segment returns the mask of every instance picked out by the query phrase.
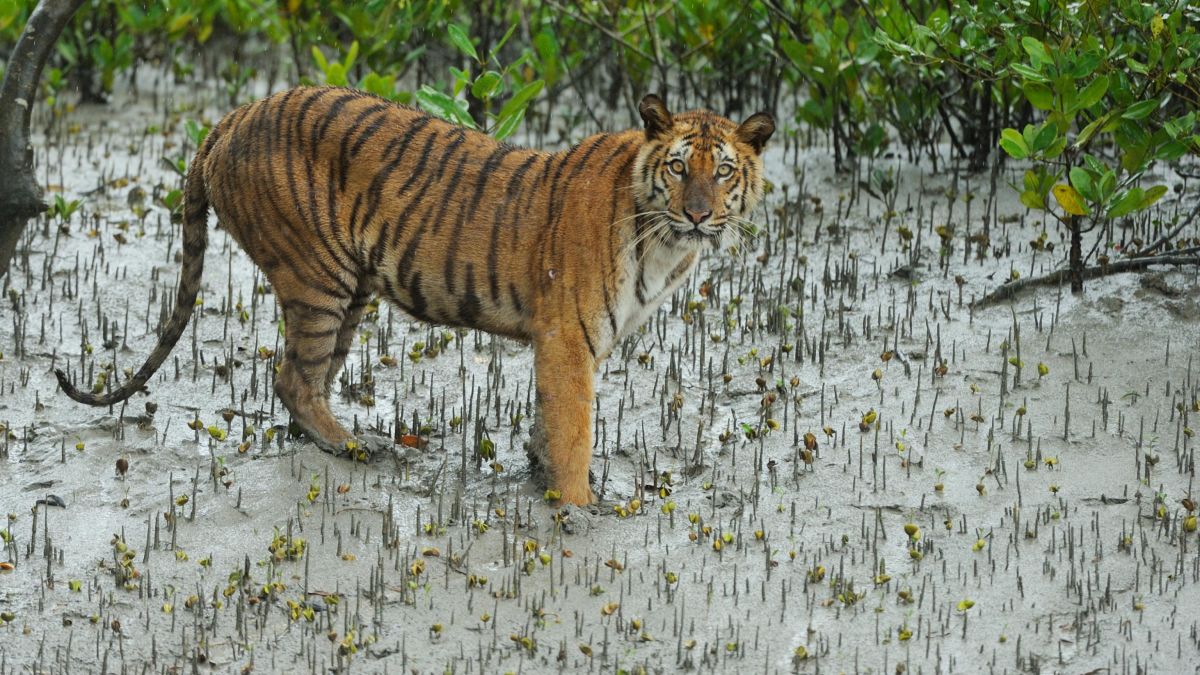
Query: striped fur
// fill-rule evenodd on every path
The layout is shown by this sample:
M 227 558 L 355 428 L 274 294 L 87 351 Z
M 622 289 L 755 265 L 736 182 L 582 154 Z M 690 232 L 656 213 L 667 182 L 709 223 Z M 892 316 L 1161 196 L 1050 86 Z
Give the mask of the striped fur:
M 60 385 L 70 398 L 93 405 L 111 405 L 141 390 L 168 355 L 189 321 L 200 286 L 209 208 L 270 280 L 286 320 L 285 349 L 275 391 L 304 431 L 328 450 L 344 449 L 354 438 L 333 418 L 326 398 L 350 348 L 358 322 L 371 295 L 380 294 L 422 321 L 478 329 L 532 343 L 550 478 L 565 502 L 580 504 L 594 500 L 588 482 L 594 370 L 623 336 L 637 327 L 688 276 L 702 247 L 716 244 L 762 196 L 761 151 L 774 126 L 762 112 L 739 126 L 705 111 L 672 116 L 655 96 L 646 97 L 640 110 L 647 129 L 591 136 L 565 152 L 549 153 L 513 147 L 478 133 L 350 89 L 298 87 L 242 107 L 227 115 L 212 131 L 194 158 L 186 180 L 183 237 L 184 262 L 174 311 L 150 357 L 131 380 L 103 396 L 80 392 L 58 371 Z

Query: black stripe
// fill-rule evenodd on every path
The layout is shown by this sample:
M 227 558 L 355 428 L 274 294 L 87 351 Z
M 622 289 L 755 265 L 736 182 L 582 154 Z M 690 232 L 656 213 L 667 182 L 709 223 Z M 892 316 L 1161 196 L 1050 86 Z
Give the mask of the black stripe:
M 647 304 L 644 295 L 644 257 L 642 254 L 642 250 L 645 243 L 642 235 L 645 223 L 642 216 L 637 216 L 634 220 L 635 223 L 634 236 L 637 243 L 635 247 L 635 259 L 637 263 L 637 275 L 635 287 L 635 295 L 639 303 L 643 305 Z
M 459 304 L 458 311 L 459 318 L 462 323 L 469 327 L 475 326 L 481 310 L 481 304 L 476 292 L 474 273 L 474 267 L 473 263 L 467 263 L 465 274 L 465 293 Z
M 429 212 L 436 206 L 430 202 L 425 210 L 416 217 L 420 225 L 409 241 L 397 267 L 398 277 L 403 284 L 403 271 L 409 267 L 430 223 Z M 446 168 L 446 164 L 442 164 L 437 172 L 427 175 L 424 186 L 416 191 L 416 195 L 423 195 L 430 186 L 435 184 L 440 185 L 441 178 Z M 454 176 L 460 176 L 470 155 L 470 150 L 463 152 L 455 169 Z M 452 151 L 462 144 L 466 131 L 460 128 L 461 133 L 452 144 L 453 148 L 442 156 L 449 157 Z M 398 231 L 395 238 L 398 245 Z
M 488 262 L 488 270 L 489 288 L 493 302 L 499 302 L 498 256 L 499 229 L 509 206 L 517 203 L 517 193 L 521 180 L 537 158 L 538 154 L 532 154 L 511 175 L 506 188 L 506 199 L 495 206 L 490 235 Z
M 356 260 L 346 249 L 337 232 L 336 203 L 333 198 L 334 188 L 334 178 L 331 167 L 326 178 L 327 188 L 330 198 L 327 207 L 328 223 L 324 222 L 319 213 L 317 183 L 314 161 L 307 157 L 300 156 L 300 160 L 303 164 L 308 206 L 308 221 L 321 246 L 330 256 L 335 263 L 353 277 L 357 277 L 359 272 L 352 267 Z M 306 108 L 302 113 L 297 126 L 297 131 L 302 133 L 304 128 L 304 119 L 308 113 Z M 334 244 L 342 252 L 342 257 L 338 256 Z
M 685 258 L 676 268 L 671 271 L 664 285 L 664 291 L 668 288 L 680 278 L 685 273 L 691 268 L 691 262 L 694 258 L 694 253 L 689 255 L 689 258 Z
M 628 150 L 630 144 L 626 143 L 618 143 L 613 149 L 605 158 L 605 159 L 597 164 L 598 171 L 604 171 L 617 156 Z
M 466 220 L 474 215 L 485 192 L 489 181 L 493 173 L 502 163 L 506 156 L 516 150 L 511 146 L 502 144 L 491 152 L 477 175 L 477 183 L 468 208 L 460 210 L 453 232 L 448 242 L 444 270 L 448 291 L 453 294 L 455 292 L 454 261 L 456 253 L 459 249 L 458 244 Z M 452 183 L 447 193 L 453 197 L 456 185 Z M 496 224 L 494 220 L 492 231 L 493 239 L 495 236 Z
M 347 103 L 360 97 L 358 93 L 348 93 L 340 96 L 332 102 L 326 110 L 324 117 L 319 126 L 314 126 L 310 140 L 314 159 L 315 159 L 318 149 L 329 127 L 332 123 L 339 115 Z
M 294 95 L 301 91 L 298 87 L 287 91 L 278 102 L 278 109 L 274 126 L 271 130 L 270 136 L 273 141 L 283 141 L 284 117 L 288 109 L 288 103 Z
M 357 156 L 368 141 L 385 126 L 388 116 L 384 114 L 375 119 L 371 123 L 358 137 L 350 148 L 348 157 L 353 158 Z M 384 112 L 394 107 L 387 104 L 377 104 L 366 109 L 360 113 L 359 119 L 365 121 L 365 117 L 376 112 Z M 350 130 L 344 137 L 344 141 L 348 142 L 352 134 L 357 131 L 357 127 Z
M 311 236 L 303 227 L 284 214 L 275 198 L 275 192 L 269 182 L 270 173 L 265 170 L 257 170 L 258 166 L 248 166 L 241 172 L 243 177 L 256 186 L 255 193 L 265 198 L 267 205 L 274 213 L 274 218 L 267 221 L 282 225 L 291 231 L 291 236 L 274 228 L 267 228 L 259 231 L 270 238 L 275 248 L 288 248 L 293 254 L 288 257 L 294 269 L 298 272 L 301 266 L 308 268 L 308 276 L 295 275 L 307 285 L 318 288 L 334 298 L 341 299 L 351 296 L 353 289 L 331 270 L 325 264 L 321 257 L 312 255 L 310 250 L 302 250 L 303 243 Z M 275 138 L 269 137 L 267 151 L 264 157 L 259 158 L 259 163 L 268 161 L 274 156 L 276 144 Z M 334 282 L 342 288 L 342 293 L 323 287 L 312 281 L 313 277 Z M 237 223 L 256 222 L 239 217 Z M 283 96 L 284 103 L 295 90 L 294 89 Z M 264 113 L 264 126 L 268 119 Z M 283 235 L 276 238 L 272 234 Z
M 418 270 L 413 276 L 412 280 L 406 285 L 412 298 L 412 307 L 410 311 L 414 316 L 424 321 L 429 321 L 427 314 L 427 302 L 421 290 L 421 274 Z
M 285 143 L 285 164 L 288 183 L 294 207 L 302 222 L 319 235 L 320 229 L 316 209 L 315 193 L 312 189 L 312 163 L 304 160 L 309 189 L 308 204 L 312 212 L 305 215 L 301 202 L 295 172 L 293 149 L 296 145 L 294 132 L 302 132 L 308 111 L 323 95 L 331 90 L 319 89 L 312 92 L 301 105 L 294 125 L 289 125 Z M 349 276 L 357 276 L 354 270 L 348 267 L 343 260 L 338 258 L 323 237 L 315 236 L 316 242 L 327 253 L 329 258 Z M 348 292 L 346 296 L 352 295 L 352 289 L 342 281 Z
M 585 339 L 589 351 L 593 359 L 596 359 L 597 354 L 594 345 L 587 327 L 584 322 L 582 315 L 579 311 L 579 307 L 578 298 L 576 298 L 577 314 L 578 323 Z
M 362 205 L 362 192 L 356 195 L 352 206 L 346 229 L 352 245 L 358 252 L 361 256 L 361 247 L 357 246 L 354 242 L 356 238 L 356 223 L 358 219 L 360 209 Z
M 293 328 L 295 337 L 304 338 L 310 338 L 315 339 L 331 337 L 337 333 L 340 327 L 335 327 L 324 330 L 306 330 L 297 328 Z
M 377 104 L 361 111 L 353 122 L 349 130 L 344 133 L 341 140 L 339 152 L 339 190 L 345 191 L 349 172 L 349 164 L 351 156 L 349 144 L 350 140 L 370 114 L 386 111 L 390 106 L 383 104 Z M 384 125 L 388 115 L 380 114 L 359 138 L 359 142 L 364 142 L 368 138 L 378 132 Z M 356 141 L 355 150 L 361 147 Z
M 327 365 L 331 361 L 332 352 L 328 351 L 321 356 L 305 357 L 301 357 L 297 354 L 293 354 L 289 360 L 298 366 L 306 369 L 314 367 Z
M 535 198 L 544 188 L 554 162 L 555 155 L 549 154 L 541 154 L 540 157 L 545 160 L 543 169 L 537 180 L 525 182 L 519 185 L 515 198 L 513 202 L 516 207 L 515 213 L 520 214 L 524 222 L 524 216 L 532 212 L 532 205 Z M 541 233 L 545 228 L 545 223 L 535 223 L 533 228 L 513 227 L 510 235 L 508 248 L 510 253 L 524 248 L 521 239 L 522 233 L 529 229 L 534 230 L 537 235 L 537 241 L 540 242 Z
M 519 315 L 524 313 L 524 305 L 522 301 L 518 290 L 515 284 L 509 283 L 509 290 L 514 309 Z
M 337 195 L 335 187 L 335 168 L 333 160 L 330 159 L 326 177 L 327 187 L 327 215 L 329 231 L 327 238 L 334 242 L 345 257 L 361 268 L 361 264 L 358 257 L 347 245 L 353 246 L 353 241 L 348 241 L 349 228 L 343 226 L 338 216 L 337 207 Z M 316 191 L 311 187 L 314 212 L 316 207 L 315 197 Z
M 367 190 L 367 201 L 365 213 L 357 229 L 360 235 L 367 231 L 381 202 L 385 185 L 392 175 L 406 158 L 406 150 L 418 133 L 431 123 L 432 118 L 422 118 L 409 127 L 403 136 L 392 139 L 381 158 L 385 158 L 394 151 L 395 155 L 374 177 Z M 371 267 L 378 266 L 381 251 L 372 249 Z M 435 132 L 430 135 L 425 146 L 427 150 L 438 136 Z M 415 171 L 409 176 L 409 182 L 415 179 L 417 172 Z M 376 248 L 383 241 L 382 236 L 376 239 Z
M 370 254 L 370 263 L 372 268 L 376 268 L 381 264 L 386 251 L 391 251 L 398 242 L 403 226 L 398 220 L 389 230 L 385 225 L 377 236 Z M 396 193 L 397 198 L 402 197 L 419 177 L 424 177 L 426 187 L 431 179 L 431 174 L 424 173 L 424 168 L 430 156 L 430 149 L 439 136 L 436 132 L 429 136 L 419 155 L 418 165 L 409 172 L 409 177 Z M 405 213 L 413 201 L 420 198 L 424 190 L 415 190 L 412 197 L 404 205 L 395 205 L 395 210 L 401 213 Z M 404 279 L 402 274 L 398 269 L 397 280 Z
M 607 261 L 613 266 L 611 272 L 606 272 L 601 279 L 601 284 L 605 309 L 615 339 L 619 331 L 615 314 L 611 306 L 611 301 L 608 284 L 611 279 L 615 286 L 615 279 L 612 279 L 616 271 L 623 265 L 623 261 L 617 260 L 616 253 L 613 247 L 613 241 L 619 231 L 624 228 L 624 224 L 614 227 L 618 212 L 618 201 L 627 197 L 621 190 L 614 190 L 610 204 L 610 209 L 608 222 L 609 228 L 607 240 L 608 254 Z M 623 185 L 627 174 L 630 173 L 637 156 L 636 148 L 617 171 L 614 182 L 618 186 Z M 631 210 L 636 212 L 636 204 Z M 615 151 L 610 159 L 615 158 Z
M 552 182 L 550 221 L 554 222 L 561 214 L 565 204 L 565 195 L 558 188 L 558 183 L 562 170 L 566 165 L 571 154 L 581 146 L 576 146 L 564 161 Z M 604 133 L 593 137 L 593 142 L 588 145 L 587 149 L 575 164 L 566 179 L 568 183 L 586 168 L 588 159 L 609 137 Z
M 569 160 L 579 149 L 581 145 L 575 145 L 560 157 L 556 156 L 557 162 L 557 167 L 548 187 L 546 220 L 544 225 L 540 230 L 537 242 L 537 249 L 540 255 L 539 259 L 540 265 L 539 276 L 543 285 L 549 283 L 549 276 L 542 276 L 540 272 L 545 270 L 547 266 L 547 255 L 551 248 L 545 245 L 545 239 L 548 235 L 552 239 L 551 247 L 557 230 L 557 224 L 554 218 L 558 193 L 558 182 Z
M 304 301 L 293 299 L 290 299 L 280 302 L 285 312 L 295 309 L 299 309 L 314 314 L 322 314 L 330 316 L 340 322 L 344 317 L 343 313 L 341 312 L 318 306 Z

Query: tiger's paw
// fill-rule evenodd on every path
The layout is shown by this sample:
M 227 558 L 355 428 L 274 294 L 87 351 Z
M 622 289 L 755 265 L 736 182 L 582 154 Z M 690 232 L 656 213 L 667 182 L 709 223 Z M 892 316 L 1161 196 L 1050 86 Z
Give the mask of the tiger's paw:
M 396 447 L 396 441 L 387 435 L 375 433 L 361 433 L 357 437 L 360 446 L 365 448 L 370 455 L 375 456 L 384 456 L 394 451 Z
M 582 507 L 597 503 L 597 499 L 589 485 L 585 484 L 582 486 L 576 486 L 571 488 L 563 487 L 558 490 L 559 494 L 558 505 L 574 505 Z
M 356 462 L 367 463 L 380 456 L 385 456 L 394 450 L 395 444 L 391 439 L 384 435 L 365 433 L 348 439 L 339 444 L 330 442 L 317 438 L 312 438 L 315 445 L 324 452 L 341 457 L 346 457 Z

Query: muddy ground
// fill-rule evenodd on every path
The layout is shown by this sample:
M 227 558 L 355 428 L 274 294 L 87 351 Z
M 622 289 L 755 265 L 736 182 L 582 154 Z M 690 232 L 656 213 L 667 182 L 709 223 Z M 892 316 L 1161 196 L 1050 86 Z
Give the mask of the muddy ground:
M 779 135 L 766 158 L 774 189 L 756 217 L 764 232 L 741 249 L 709 254 L 697 275 L 604 365 L 598 377 L 599 437 L 592 464 L 605 500 L 598 509 L 557 511 L 546 503 L 524 456 L 532 409 L 530 349 L 485 335 L 431 328 L 383 305 L 366 323 L 336 398 L 339 418 L 401 437 L 394 455 L 358 465 L 287 435 L 288 416 L 270 394 L 279 316 L 265 282 L 224 233 L 214 228 L 207 254 L 203 308 L 149 389 L 118 410 L 90 409 L 59 395 L 51 368 L 67 367 L 87 385 L 105 364 L 134 369 L 149 352 L 178 273 L 179 230 L 157 199 L 181 182 L 160 160 L 191 156 L 182 119 L 214 121 L 229 107 L 215 87 L 175 87 L 148 74 L 105 107 L 82 107 L 56 121 L 41 115 L 37 162 L 54 195 L 85 201 L 76 214 L 30 224 L 28 257 L 6 281 L 0 325 L 0 514 L 9 513 L 0 574 L 0 672 L 399 671 L 477 673 L 516 672 L 1178 672 L 1194 670 L 1200 639 L 1200 544 L 1185 501 L 1192 493 L 1200 315 L 1195 271 L 1163 268 L 1091 281 L 1081 298 L 1053 286 L 972 312 L 970 302 L 1012 278 L 1056 269 L 1067 249 L 1062 229 L 1019 206 L 1011 166 L 993 179 L 886 158 L 850 176 L 835 174 L 827 147 L 796 148 Z M 1104 234 L 1114 244 L 1151 239 L 1188 211 L 1196 188 L 1170 171 L 1156 177 L 1174 188 L 1147 220 Z M 593 130 L 582 126 L 541 143 L 559 148 Z M 894 191 L 871 177 L 874 169 L 893 172 Z M 1052 252 L 1031 247 L 1045 227 Z

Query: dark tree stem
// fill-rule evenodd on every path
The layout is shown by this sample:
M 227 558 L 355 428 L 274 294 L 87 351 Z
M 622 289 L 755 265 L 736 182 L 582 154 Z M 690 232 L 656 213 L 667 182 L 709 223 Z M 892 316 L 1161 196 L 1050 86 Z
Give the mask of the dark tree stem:
M 1072 215 L 1067 219 L 1071 237 L 1070 241 L 1069 264 L 1071 290 L 1073 294 L 1083 294 L 1084 266 L 1082 256 L 1082 229 L 1079 216 Z
M 14 48 L 0 88 L 0 176 L 4 176 L 5 186 L 0 192 L 0 278 L 6 274 L 27 221 L 45 210 L 41 188 L 34 173 L 32 149 L 29 142 L 31 108 L 36 103 L 41 72 L 60 34 L 73 15 L 86 0 L 41 0 L 33 11 Z

